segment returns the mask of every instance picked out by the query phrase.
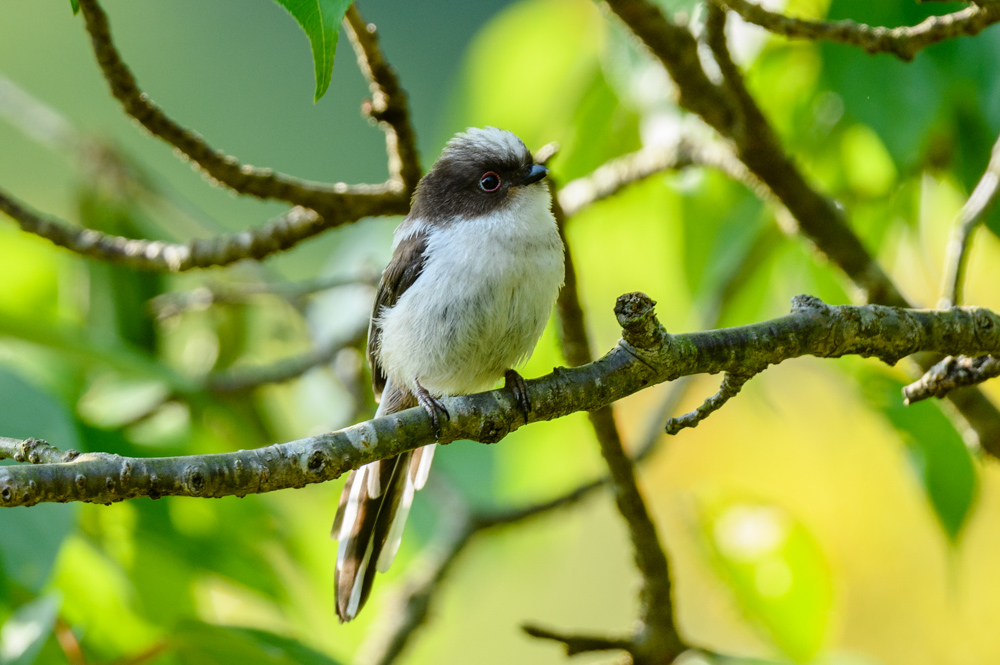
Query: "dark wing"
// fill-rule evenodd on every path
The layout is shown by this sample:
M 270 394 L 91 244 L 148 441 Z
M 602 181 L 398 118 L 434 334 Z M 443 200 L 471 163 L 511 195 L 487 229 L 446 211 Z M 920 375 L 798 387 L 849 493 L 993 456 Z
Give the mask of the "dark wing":
M 371 368 L 373 392 L 379 401 L 386 382 L 386 376 L 379 362 L 377 352 L 382 332 L 377 323 L 377 318 L 382 311 L 395 305 L 401 296 L 415 281 L 423 270 L 428 237 L 426 232 L 418 231 L 403 239 L 396 247 L 391 261 L 382 274 L 375 300 L 369 326 L 367 349 L 367 355 Z

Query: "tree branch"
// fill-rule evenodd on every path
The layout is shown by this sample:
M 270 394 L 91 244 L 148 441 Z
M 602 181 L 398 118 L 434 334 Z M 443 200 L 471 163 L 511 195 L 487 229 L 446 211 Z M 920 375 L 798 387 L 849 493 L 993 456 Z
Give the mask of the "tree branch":
M 620 297 L 616 310 L 624 338 L 599 360 L 582 367 L 555 370 L 551 375 L 527 382 L 533 407 L 529 422 L 550 420 L 578 411 L 592 411 L 655 384 L 691 374 L 714 373 L 764 366 L 800 356 L 839 357 L 852 354 L 878 358 L 890 364 L 905 356 L 924 351 L 971 355 L 1000 352 L 1000 316 L 984 308 L 955 308 L 945 311 L 907 310 L 877 306 L 829 306 L 810 296 L 795 297 L 791 314 L 754 325 L 669 336 L 654 316 L 652 301 L 642 294 L 630 294 Z M 0 467 L 0 506 L 33 505 L 40 502 L 83 501 L 105 503 L 143 496 L 155 497 L 171 495 L 215 497 L 261 493 L 335 479 L 348 470 L 377 459 L 384 459 L 435 441 L 434 428 L 425 411 L 415 408 L 325 434 L 248 451 L 167 458 L 126 458 L 106 453 L 84 453 L 65 463 Z M 526 422 L 509 390 L 497 390 L 442 400 L 452 417 L 442 425 L 441 444 L 461 439 L 493 443 Z M 0 455 L 13 457 L 22 441 L 0 440 Z
M 610 404 L 589 412 L 588 416 L 609 470 L 609 479 L 617 506 L 626 523 L 633 546 L 636 565 L 642 578 L 640 594 L 640 630 L 635 639 L 635 649 L 642 654 L 641 661 L 653 663 L 671 659 L 684 650 L 674 622 L 671 583 L 666 555 L 637 483 L 632 463 L 624 449 L 620 433 L 615 422 L 613 408 Z M 579 298 L 572 252 L 565 235 L 566 214 L 561 208 L 559 197 L 554 197 L 553 210 L 565 248 L 565 282 L 557 300 L 557 310 L 561 327 L 561 340 L 564 357 L 571 366 L 584 365 L 591 361 L 590 341 Z
M 663 147 L 648 147 L 608 161 L 589 174 L 569 182 L 558 191 L 558 202 L 569 218 L 588 206 L 617 194 L 621 190 L 656 174 L 668 171 L 678 171 L 691 166 L 703 166 L 715 168 L 748 187 L 762 199 L 774 201 L 770 191 L 748 171 L 745 165 L 737 159 L 727 147 L 717 143 L 708 143 L 683 136 L 677 143 Z
M 372 99 L 362 107 L 365 114 L 377 122 L 386 135 L 390 181 L 398 184 L 408 198 L 414 191 L 422 173 L 416 143 L 416 136 L 410 120 L 407 96 L 400 84 L 395 72 L 386 60 L 380 47 L 375 25 L 364 21 L 353 3 L 347 10 L 343 23 L 355 51 L 359 66 L 369 82 Z
M 992 148 L 990 160 L 984 173 L 956 218 L 946 253 L 944 272 L 944 281 L 939 307 L 945 308 L 961 303 L 966 269 L 971 237 L 976 228 L 982 223 L 986 214 L 995 202 L 1000 188 L 1000 137 Z
M 168 319 L 189 311 L 201 311 L 215 305 L 224 304 L 245 304 L 262 295 L 269 295 L 277 297 L 297 306 L 310 296 L 320 292 L 344 286 L 360 284 L 376 287 L 379 275 L 373 270 L 351 275 L 334 275 L 296 282 L 224 283 L 213 283 L 187 291 L 179 291 L 160 294 L 149 301 L 149 309 L 156 318 L 161 320 Z
M 331 362 L 341 349 L 359 344 L 365 339 L 368 331 L 368 320 L 358 320 L 353 328 L 343 335 L 330 339 L 320 346 L 304 353 L 266 365 L 243 367 L 233 367 L 226 370 L 212 373 L 205 377 L 205 385 L 207 389 L 216 392 L 237 392 L 249 390 L 263 385 L 286 382 L 299 377 L 314 368 Z
M 933 397 L 941 398 L 952 391 L 962 387 L 969 386 L 1000 376 L 1000 359 L 993 356 L 982 356 L 973 358 L 962 356 L 956 357 L 948 356 L 925 373 L 919 380 L 904 387 L 903 392 L 906 404 L 912 404 Z
M 567 656 L 571 656 L 598 651 L 623 650 L 631 654 L 635 657 L 633 644 L 630 638 L 610 638 L 582 635 L 571 635 L 560 633 L 532 624 L 524 624 L 521 629 L 529 636 L 540 639 L 555 641 L 564 644 Z M 660 661 L 665 663 L 670 661 Z
M 832 41 L 844 44 L 859 46 L 869 53 L 887 53 L 909 62 L 922 49 L 942 41 L 962 36 L 973 36 L 1000 20 L 1000 4 L 989 3 L 974 5 L 950 14 L 929 17 L 917 25 L 892 28 L 862 24 L 850 20 L 832 21 L 809 20 L 790 17 L 766 9 L 747 0 L 711 0 L 727 6 L 748 22 L 764 28 L 773 33 L 787 37 Z
M 180 272 L 200 268 L 228 265 L 244 259 L 261 259 L 291 247 L 330 228 L 368 216 L 406 213 L 407 206 L 398 205 L 394 199 L 373 197 L 357 201 L 350 214 L 335 221 L 306 208 L 295 208 L 265 225 L 246 231 L 177 243 L 128 238 L 70 225 L 56 218 L 36 213 L 0 190 L 0 210 L 16 221 L 22 230 L 45 238 L 51 242 L 83 256 L 155 272 Z
M 407 206 L 409 197 L 400 183 L 390 180 L 380 185 L 348 185 L 341 183 L 331 185 L 309 182 L 239 163 L 236 159 L 210 147 L 201 137 L 172 120 L 140 90 L 134 76 L 122 59 L 112 40 L 107 16 L 96 0 L 84 0 L 79 3 L 98 63 L 114 97 L 120 102 L 124 110 L 151 133 L 178 149 L 214 181 L 223 184 L 239 193 L 265 199 L 276 199 L 309 208 L 332 220 L 351 221 L 352 211 L 360 205 L 371 203 L 370 198 L 386 199 L 387 207 Z
M 713 413 L 718 410 L 739 393 L 745 383 L 754 375 L 754 371 L 741 374 L 725 373 L 719 391 L 695 410 L 681 416 L 669 419 L 665 426 L 666 434 L 675 435 L 683 429 L 695 427 Z
M 697 42 L 688 30 L 667 20 L 658 6 L 648 0 L 606 0 L 606 4 L 667 68 L 679 90 L 679 105 L 698 114 L 722 135 L 732 140 L 739 158 L 769 189 L 791 214 L 794 227 L 783 225 L 784 232 L 801 234 L 850 279 L 866 302 L 901 307 L 911 306 L 850 227 L 840 209 L 830 200 L 812 188 L 783 149 L 773 129 L 745 87 L 738 69 L 732 62 L 724 38 L 712 38 L 709 44 L 723 74 L 724 84 L 718 87 L 708 79 L 700 63 Z M 948 398 L 975 432 L 981 446 L 991 454 L 1000 456 L 1000 411 L 976 389 L 949 394 Z M 924 372 L 932 363 L 922 362 Z M 723 33 L 717 25 L 715 35 Z
M 70 462 L 80 455 L 79 451 L 73 450 L 63 451 L 40 439 L 32 438 L 21 440 L 4 437 L 0 437 L 0 460 L 7 459 L 12 459 L 18 462 L 34 464 L 54 464 Z

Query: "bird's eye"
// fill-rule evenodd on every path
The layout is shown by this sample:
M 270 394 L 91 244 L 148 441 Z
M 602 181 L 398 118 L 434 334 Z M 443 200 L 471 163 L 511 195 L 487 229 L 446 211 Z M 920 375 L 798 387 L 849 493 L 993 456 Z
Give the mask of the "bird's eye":
M 489 171 L 482 175 L 479 182 L 479 186 L 482 191 L 489 193 L 497 191 L 501 185 L 501 179 L 495 172 Z

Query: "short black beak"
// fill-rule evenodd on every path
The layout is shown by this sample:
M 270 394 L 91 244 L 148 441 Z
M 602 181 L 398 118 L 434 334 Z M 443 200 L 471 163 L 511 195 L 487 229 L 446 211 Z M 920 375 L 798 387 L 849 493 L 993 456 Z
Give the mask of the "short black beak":
M 516 184 L 521 185 L 528 185 L 539 181 L 547 176 L 548 170 L 545 166 L 534 164 L 530 168 L 526 175 Z

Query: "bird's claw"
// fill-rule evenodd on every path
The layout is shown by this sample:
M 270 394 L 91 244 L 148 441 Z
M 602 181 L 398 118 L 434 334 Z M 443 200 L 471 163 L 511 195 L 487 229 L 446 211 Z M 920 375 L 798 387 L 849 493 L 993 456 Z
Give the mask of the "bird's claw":
M 450 415 L 440 399 L 432 395 L 418 383 L 416 383 L 416 398 L 419 404 L 428 414 L 432 421 L 434 427 L 436 438 L 440 439 L 441 435 L 441 417 L 445 420 L 450 420 Z
M 526 380 L 515 370 L 510 369 L 505 372 L 505 388 L 512 392 L 516 402 L 523 414 L 527 423 L 531 409 L 531 403 Z

